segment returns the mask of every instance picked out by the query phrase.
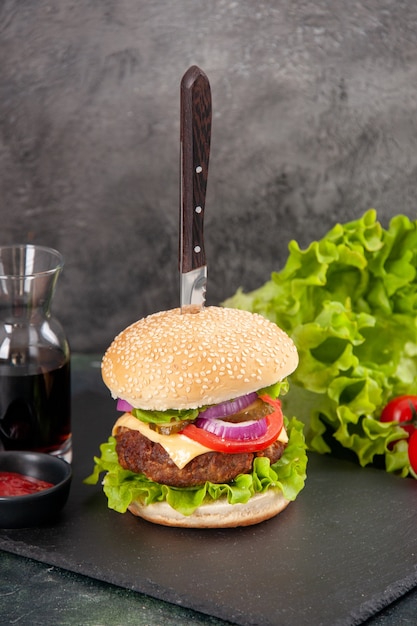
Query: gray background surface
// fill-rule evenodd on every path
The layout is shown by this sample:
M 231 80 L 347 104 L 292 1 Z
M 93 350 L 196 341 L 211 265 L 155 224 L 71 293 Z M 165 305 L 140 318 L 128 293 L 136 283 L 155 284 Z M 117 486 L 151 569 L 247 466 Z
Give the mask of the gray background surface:
M 417 158 L 417 5 L 414 0 L 369 0 L 357 3 L 343 0 L 204 1 L 70 0 L 64 2 L 4 0 L 0 4 L 0 243 L 30 241 L 56 247 L 65 255 L 66 265 L 58 286 L 54 311 L 65 327 L 74 351 L 102 351 L 121 328 L 147 313 L 178 305 L 179 85 L 183 73 L 192 63 L 200 66 L 210 78 L 214 109 L 212 147 L 205 226 L 209 269 L 208 302 L 216 304 L 240 287 L 255 289 L 286 261 L 288 240 L 295 238 L 303 245 L 325 233 L 335 222 L 354 219 L 373 206 L 384 224 L 397 212 L 416 217 L 415 193 Z

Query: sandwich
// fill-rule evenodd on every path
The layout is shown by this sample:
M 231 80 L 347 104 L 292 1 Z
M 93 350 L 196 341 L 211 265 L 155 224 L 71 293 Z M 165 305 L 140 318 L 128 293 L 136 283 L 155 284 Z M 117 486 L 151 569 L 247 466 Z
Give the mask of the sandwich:
M 86 482 L 96 483 L 104 473 L 103 488 L 111 508 L 123 514 L 127 511 L 153 523 L 175 527 L 220 528 L 251 525 L 272 518 L 286 508 L 304 487 L 307 461 L 302 422 L 283 416 L 279 397 L 288 387 L 288 377 L 298 366 L 298 353 L 292 340 L 279 327 L 262 316 L 237 309 L 209 306 L 196 313 L 173 309 L 152 314 L 130 325 L 115 338 L 103 356 L 102 376 L 120 412 L 108 441 L 100 446 L 101 456 L 95 458 L 95 469 Z

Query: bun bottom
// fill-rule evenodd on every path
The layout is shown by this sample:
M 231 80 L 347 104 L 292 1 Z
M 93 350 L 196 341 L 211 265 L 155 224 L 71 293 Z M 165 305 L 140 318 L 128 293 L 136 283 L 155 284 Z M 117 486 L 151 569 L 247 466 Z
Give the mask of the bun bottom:
M 185 516 L 174 509 L 166 502 L 158 502 L 147 506 L 137 501 L 132 502 L 128 509 L 132 514 L 154 523 L 166 526 L 192 528 L 227 528 L 253 525 L 274 517 L 288 506 L 289 500 L 285 499 L 281 491 L 271 489 L 263 493 L 254 495 L 246 504 L 230 504 L 224 499 L 200 506 L 190 516 Z

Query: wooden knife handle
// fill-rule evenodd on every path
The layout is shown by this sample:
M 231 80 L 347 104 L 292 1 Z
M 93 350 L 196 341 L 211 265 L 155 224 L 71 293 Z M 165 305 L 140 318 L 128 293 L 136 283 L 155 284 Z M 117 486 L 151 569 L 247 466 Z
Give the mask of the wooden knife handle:
M 196 66 L 191 66 L 184 75 L 181 82 L 181 124 L 180 128 L 181 152 L 180 249 L 180 271 L 184 273 L 206 265 L 203 230 L 210 150 L 212 112 L 210 83 L 204 72 Z

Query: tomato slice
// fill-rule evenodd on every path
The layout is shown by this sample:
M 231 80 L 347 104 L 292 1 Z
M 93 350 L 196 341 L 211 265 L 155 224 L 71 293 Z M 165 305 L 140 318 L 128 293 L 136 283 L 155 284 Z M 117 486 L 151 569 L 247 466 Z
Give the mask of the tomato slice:
M 181 434 L 215 451 L 228 453 L 253 452 L 263 450 L 276 441 L 283 427 L 283 415 L 280 400 L 275 400 L 264 394 L 261 399 L 275 408 L 275 411 L 266 417 L 267 425 L 267 429 L 264 435 L 254 440 L 234 440 L 222 438 L 192 424 L 187 425 L 181 432 Z

